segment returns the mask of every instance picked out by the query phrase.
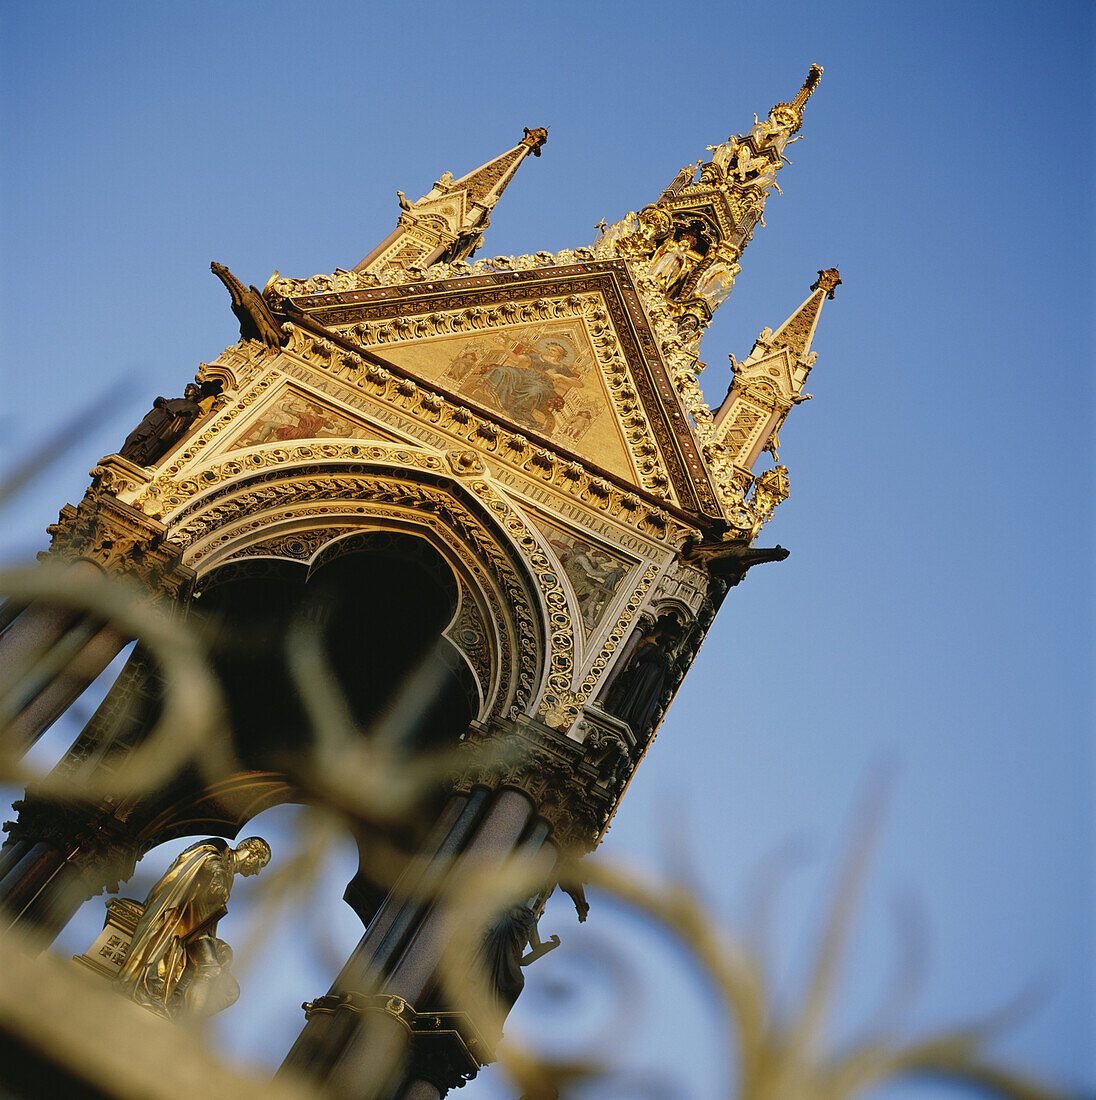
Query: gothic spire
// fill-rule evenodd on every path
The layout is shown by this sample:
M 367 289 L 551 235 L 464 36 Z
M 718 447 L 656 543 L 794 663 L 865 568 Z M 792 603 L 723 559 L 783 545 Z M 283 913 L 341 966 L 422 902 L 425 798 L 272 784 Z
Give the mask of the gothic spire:
M 796 361 L 808 361 L 810 348 L 817 325 L 823 301 L 834 298 L 836 287 L 842 283 L 837 268 L 825 270 L 819 270 L 817 280 L 810 288 L 813 292 L 770 338 L 769 342 L 772 347 L 786 347 Z
M 740 270 L 738 260 L 761 220 L 770 190 L 780 191 L 775 176 L 785 162 L 784 150 L 801 128 L 805 103 L 821 79 L 822 66 L 813 65 L 793 101 L 776 103 L 765 120 L 757 120 L 747 134 L 733 136 L 721 145 L 708 147 L 712 159 L 683 167 L 656 202 L 605 230 L 594 246 L 598 256 L 621 255 L 647 262 L 650 275 L 676 316 L 692 315 L 698 327 L 709 323 L 713 310 L 726 299 Z
M 819 271 L 810 295 L 775 332 L 767 328 L 763 329 L 747 358 L 739 364 L 732 355 L 733 381 L 726 398 L 714 415 L 715 439 L 739 469 L 749 473 L 763 449 L 777 454 L 777 433 L 791 408 L 811 396 L 802 391 L 817 355 L 810 350 L 823 302 L 834 297 L 835 289 L 842 281 L 836 268 Z
M 446 171 L 429 192 L 416 202 L 410 203 L 401 191 L 397 191 L 401 212 L 396 229 L 353 269 L 377 273 L 393 269 L 405 271 L 412 267 L 423 268 L 439 262 L 450 262 L 467 258 L 480 246 L 492 209 L 528 154 L 538 156 L 547 139 L 547 128 L 526 128 L 523 139 L 513 148 L 458 179 Z

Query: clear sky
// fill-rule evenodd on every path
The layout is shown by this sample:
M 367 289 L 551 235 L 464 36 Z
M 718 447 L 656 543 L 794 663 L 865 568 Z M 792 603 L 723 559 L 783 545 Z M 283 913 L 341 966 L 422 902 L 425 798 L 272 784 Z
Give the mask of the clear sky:
M 4 5 L 1 13 L 3 458 L 7 468 L 121 378 L 125 385 L 67 454 L 5 510 L 5 560 L 31 556 L 60 506 L 81 496 L 89 466 L 116 447 L 158 394 L 177 396 L 198 366 L 235 340 L 236 324 L 208 261 L 224 261 L 247 284 L 353 266 L 395 224 L 397 187 L 415 199 L 447 168 L 459 175 L 516 143 L 525 125 L 552 127 L 543 158 L 526 163 L 495 213 L 483 256 L 589 244 L 596 224 L 654 200 L 679 168 L 797 91 L 812 61 L 826 68 L 804 124 L 732 294 L 703 342 L 705 393 L 717 405 L 730 381 L 726 353 L 744 357 L 762 326 L 776 327 L 804 298 L 818 268 L 838 265 L 845 283 L 822 313 L 810 402 L 795 409 L 781 436 L 793 492 L 759 541 L 791 548 L 787 562 L 759 567 L 729 597 L 614 824 L 603 852 L 666 871 L 667 836 L 686 844 L 719 919 L 737 927 L 750 877 L 782 841 L 799 836 L 814 857 L 788 882 L 774 936 L 786 998 L 795 999 L 858 797 L 874 761 L 893 761 L 897 775 L 834 1024 L 835 1043 L 858 1033 L 902 948 L 889 914 L 896 894 L 918 898 L 929 933 L 923 994 L 898 1033 L 905 1037 L 993 1010 L 1035 980 L 1046 996 L 992 1048 L 1002 1057 L 1077 1087 L 1094 1088 L 1092 614 L 1092 8 L 1068 3 L 822 4 L 134 4 Z M 597 995 L 579 988 L 610 933 L 635 967 L 652 967 L 628 1020 L 627 1060 L 666 1090 L 626 1083 L 599 1096 L 713 1097 L 719 1089 L 717 1030 L 695 1005 L 704 990 L 679 957 L 621 928 L 623 920 L 597 898 L 581 937 L 564 907 L 551 908 L 542 931 L 559 931 L 570 946 L 530 970 L 524 1019 L 555 1017 L 582 1032 Z M 263 967 L 289 1013 L 250 1039 L 249 1056 L 277 1063 L 301 1001 L 326 987 L 323 969 L 290 960 L 301 936 L 287 935 L 278 965 Z M 891 1100 L 958 1095 L 938 1084 L 880 1090 Z M 486 1075 L 466 1095 L 504 1098 Z M 340 914 L 339 942 L 344 955 L 355 936 Z M 223 1027 L 245 1032 L 243 1002 Z

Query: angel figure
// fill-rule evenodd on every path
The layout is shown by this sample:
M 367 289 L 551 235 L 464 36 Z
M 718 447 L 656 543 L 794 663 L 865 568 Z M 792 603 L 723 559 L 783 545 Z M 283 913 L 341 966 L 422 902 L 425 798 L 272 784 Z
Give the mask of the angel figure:
M 729 264 L 717 263 L 708 268 L 696 283 L 696 293 L 707 300 L 712 307 L 717 307 L 725 301 L 733 288 L 736 276 L 740 273 L 741 267 L 736 263 Z

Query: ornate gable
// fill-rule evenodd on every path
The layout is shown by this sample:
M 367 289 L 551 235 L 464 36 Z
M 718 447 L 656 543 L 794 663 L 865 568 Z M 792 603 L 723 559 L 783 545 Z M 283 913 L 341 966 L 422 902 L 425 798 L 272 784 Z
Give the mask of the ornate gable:
M 478 411 L 513 432 L 673 508 L 715 520 L 722 515 L 694 433 L 679 400 L 626 262 L 570 256 L 581 262 L 555 263 L 547 253 L 531 259 L 541 265 L 429 281 L 422 277 L 396 284 L 377 285 L 369 276 L 337 276 L 330 280 L 278 281 L 272 289 L 285 295 L 288 315 L 331 336 L 385 368 Z

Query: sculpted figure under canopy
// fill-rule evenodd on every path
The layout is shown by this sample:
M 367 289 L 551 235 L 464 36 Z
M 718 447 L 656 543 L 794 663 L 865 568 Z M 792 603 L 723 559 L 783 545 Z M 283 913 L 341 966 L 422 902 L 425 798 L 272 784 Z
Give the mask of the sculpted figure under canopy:
M 685 633 L 682 623 L 672 614 L 665 614 L 647 631 L 641 642 L 613 684 L 604 705 L 606 712 L 621 719 L 629 724 L 637 738 L 644 737 L 658 715 L 664 689 L 669 678 L 674 651 Z
M 118 987 L 139 1003 L 170 1019 L 183 1015 L 210 1016 L 233 1004 L 239 995 L 239 986 L 229 972 L 232 949 L 215 935 L 217 923 L 225 914 L 234 875 L 254 876 L 269 862 L 271 851 L 265 840 L 255 837 L 242 841 L 234 850 L 221 838 L 198 842 L 184 850 L 149 892 L 117 980 Z
M 202 402 L 208 397 L 218 395 L 222 389 L 222 383 L 218 380 L 199 385 L 194 383 L 187 384 L 182 398 L 156 398 L 152 409 L 129 435 L 118 452 L 121 456 L 141 466 L 152 466 L 165 456 L 203 414 Z

